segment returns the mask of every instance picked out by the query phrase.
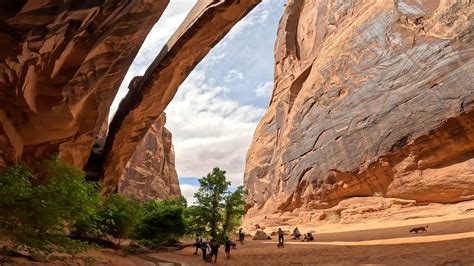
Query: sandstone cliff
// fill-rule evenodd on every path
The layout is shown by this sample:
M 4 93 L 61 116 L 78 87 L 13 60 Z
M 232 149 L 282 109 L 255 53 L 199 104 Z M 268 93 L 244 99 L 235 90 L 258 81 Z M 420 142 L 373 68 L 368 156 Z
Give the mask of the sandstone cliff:
M 111 123 L 105 149 L 106 157 L 103 179 L 103 194 L 111 193 L 116 187 L 126 165 L 135 151 L 137 145 L 153 123 L 162 113 L 174 96 L 178 88 L 194 68 L 207 54 L 211 48 L 219 42 L 230 30 L 234 25 L 257 5 L 262 0 L 202 0 L 197 3 L 154 61 L 144 74 L 143 78 L 136 80 L 136 84 L 132 84 L 132 88 L 120 105 Z
M 159 18 L 170 0 L 63 1 L 57 0 L 0 1 L 0 168 L 23 160 L 31 163 L 48 157 L 57 152 L 64 161 L 83 167 L 89 159 L 92 167 L 86 169 L 91 180 L 96 180 L 100 172 L 103 176 L 104 193 L 110 193 L 116 189 L 126 164 L 135 152 L 135 148 L 175 94 L 178 87 L 194 67 L 225 34 L 261 0 L 200 0 L 156 59 L 143 80 L 129 94 L 112 122 L 105 150 L 95 149 L 91 152 L 95 138 L 100 132 L 120 84 L 128 68 L 149 31 Z M 107 160 L 105 174 L 101 162 Z
M 149 31 L 159 18 L 167 5 L 169 0 L 126 0 L 104 1 L 14 0 L 16 1 L 0 1 L 0 165 L 12 164 L 20 160 L 31 162 L 49 157 L 53 153 L 59 153 L 62 159 L 80 167 L 84 166 L 93 144 L 94 139 L 101 127 L 122 80 L 137 52 Z
M 153 124 L 137 148 L 134 154 L 128 164 L 124 174 L 121 178 L 118 191 L 132 198 L 142 201 L 150 200 L 155 198 L 164 199 L 181 195 L 177 173 L 175 169 L 175 158 L 174 149 L 172 143 L 172 135 L 164 126 L 166 122 L 166 117 L 164 112 Z
M 357 196 L 389 197 L 422 202 L 450 203 L 474 199 L 474 6 L 469 0 L 407 0 L 385 1 L 370 0 L 356 1 L 310 1 L 290 0 L 280 24 L 275 50 L 275 85 L 269 109 L 258 126 L 248 153 L 244 184 L 248 194 L 246 220 L 265 225 L 278 224 L 283 216 L 311 210 L 331 208 L 345 199 Z

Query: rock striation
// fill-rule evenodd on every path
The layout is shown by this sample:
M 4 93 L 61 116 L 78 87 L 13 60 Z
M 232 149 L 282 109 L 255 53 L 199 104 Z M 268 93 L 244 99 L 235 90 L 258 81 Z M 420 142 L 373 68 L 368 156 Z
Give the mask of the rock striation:
M 202 0 L 197 3 L 148 69 L 142 78 L 136 80 L 126 97 L 120 105 L 111 123 L 105 149 L 106 160 L 104 168 L 102 193 L 107 194 L 113 192 L 116 188 L 120 177 L 123 173 L 123 170 L 133 154 L 137 145 L 154 122 L 162 113 L 174 96 L 178 88 L 194 68 L 207 54 L 211 48 L 219 42 L 230 30 L 234 25 L 257 5 L 262 0 Z
M 163 112 L 159 118 L 155 121 L 142 140 L 128 164 L 119 184 L 118 191 L 132 198 L 142 201 L 152 200 L 157 198 L 164 199 L 181 196 L 177 173 L 175 167 L 175 158 L 174 149 L 172 143 L 172 135 L 164 126 L 166 122 L 166 116 Z
M 416 203 L 453 203 L 474 199 L 474 7 L 469 0 L 406 0 L 384 1 L 369 0 L 357 1 L 311 1 L 289 0 L 279 27 L 275 50 L 275 84 L 269 108 L 257 128 L 248 154 L 244 182 L 248 195 L 246 201 L 247 212 L 245 221 L 264 225 L 277 225 L 283 216 L 334 207 L 343 200 L 354 197 L 381 197 L 412 200 Z
M 94 140 L 107 116 L 110 106 L 125 75 L 147 34 L 166 8 L 169 0 L 137 0 L 93 1 L 71 0 L 67 1 L 51 0 L 17 0 L 0 2 L 0 166 L 14 163 L 21 160 L 31 163 L 58 153 L 64 161 L 83 167 L 90 153 Z
M 160 126 L 151 126 L 164 121 L 160 116 L 179 86 L 194 67 L 223 36 L 261 0 L 200 0 L 156 59 L 141 81 L 136 78 L 129 94 L 118 111 L 107 135 L 107 118 L 111 104 L 128 69 L 150 29 L 157 22 L 170 0 L 118 0 L 114 1 L 48 0 L 0 1 L 0 169 L 21 160 L 32 163 L 58 153 L 62 160 L 80 167 L 86 166 L 87 179 L 97 181 L 101 175 L 104 182 L 103 193 L 109 193 L 116 190 L 126 165 L 134 154 L 137 146 L 151 127 L 149 135 L 164 141 L 156 148 L 164 151 L 161 157 L 150 158 L 149 172 L 163 166 L 157 174 L 164 179 L 151 182 L 163 182 L 171 195 L 179 194 L 169 132 Z M 149 191 L 140 190 L 138 177 L 149 179 L 151 173 L 133 172 L 144 165 L 137 156 L 136 164 L 128 168 L 127 177 L 121 185 L 123 191 L 139 190 L 139 199 L 155 195 L 158 185 L 153 184 Z M 104 159 L 107 163 L 104 172 Z M 154 159 L 157 165 L 151 166 Z M 153 138 L 146 136 L 150 142 Z

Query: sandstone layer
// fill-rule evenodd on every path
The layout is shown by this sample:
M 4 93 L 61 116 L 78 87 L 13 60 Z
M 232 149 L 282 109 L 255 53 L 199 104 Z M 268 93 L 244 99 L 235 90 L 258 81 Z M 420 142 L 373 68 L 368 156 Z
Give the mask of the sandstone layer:
M 343 200 L 354 197 L 383 197 L 410 200 L 416 203 L 453 203 L 474 199 L 474 6 L 469 0 L 418 0 L 310 1 L 290 0 L 280 24 L 275 49 L 275 86 L 269 108 L 257 128 L 248 154 L 244 182 L 248 194 L 246 222 L 262 225 L 277 224 L 290 215 L 333 207 Z
M 172 134 L 164 126 L 166 122 L 166 116 L 163 112 L 158 119 L 154 122 L 137 148 L 126 168 L 125 173 L 121 178 L 118 191 L 130 197 L 142 201 L 152 200 L 157 198 L 164 199 L 181 196 L 177 173 L 175 167 L 175 155 L 172 143 Z
M 107 194 L 114 191 L 126 165 L 135 151 L 136 147 L 153 123 L 161 114 L 172 99 L 180 85 L 194 68 L 198 64 L 214 45 L 218 43 L 233 26 L 262 0 L 202 0 L 197 3 L 154 61 L 141 79 L 137 80 L 121 104 L 111 123 L 105 149 L 106 159 L 103 176 L 103 193 Z
M 58 153 L 64 161 L 83 167 L 90 153 L 94 140 L 104 121 L 121 82 L 137 52 L 152 26 L 156 23 L 167 5 L 169 0 L 137 0 L 91 1 L 73 0 L 69 1 L 51 0 L 17 0 L 0 2 L 0 166 L 14 163 L 20 160 L 34 162 Z

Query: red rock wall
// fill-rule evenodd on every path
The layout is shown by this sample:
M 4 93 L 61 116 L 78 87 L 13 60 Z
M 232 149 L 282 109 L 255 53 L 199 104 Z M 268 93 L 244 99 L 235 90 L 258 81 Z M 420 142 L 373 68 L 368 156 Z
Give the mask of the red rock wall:
M 121 178 L 118 191 L 132 198 L 143 201 L 159 198 L 160 199 L 165 199 L 181 195 L 177 173 L 175 167 L 175 158 L 174 149 L 172 143 L 172 135 L 164 126 L 166 122 L 166 115 L 163 113 L 153 124 L 137 148 L 134 154 L 128 164 L 124 174 Z
M 20 160 L 32 162 L 46 158 L 59 152 L 61 158 L 80 167 L 84 166 L 90 152 L 94 139 L 101 127 L 122 80 L 137 52 L 149 31 L 159 18 L 167 5 L 168 0 L 125 0 L 105 1 L 15 0 L 16 1 L 0 1 L 0 166 L 14 163 Z
M 276 224 L 287 214 L 334 207 L 342 200 L 358 196 L 380 196 L 427 202 L 450 203 L 474 199 L 474 65 L 474 8 L 470 0 L 457 0 L 335 1 L 310 1 L 290 0 L 280 24 L 275 50 L 275 85 L 270 106 L 258 127 L 248 153 L 244 184 L 248 194 L 246 220 L 263 224 Z
M 161 115 L 176 93 L 179 87 L 194 68 L 221 39 L 231 30 L 233 26 L 257 5 L 262 0 L 228 0 L 224 1 L 210 0 L 202 0 L 197 3 L 154 61 L 144 74 L 143 78 L 136 80 L 136 84 L 131 84 L 132 88 L 121 103 L 113 120 L 112 120 L 105 150 L 106 156 L 104 171 L 102 193 L 107 194 L 113 192 L 116 188 L 123 170 L 135 151 L 136 147 L 156 119 Z

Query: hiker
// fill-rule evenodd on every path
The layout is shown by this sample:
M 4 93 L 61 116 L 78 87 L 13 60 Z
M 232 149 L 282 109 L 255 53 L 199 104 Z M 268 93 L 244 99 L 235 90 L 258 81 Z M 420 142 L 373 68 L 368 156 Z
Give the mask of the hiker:
M 282 243 L 280 244 L 284 244 L 284 233 L 281 228 L 279 228 L 277 234 L 278 232 L 278 240 L 279 244 Z
M 208 252 L 209 247 L 207 243 L 205 242 L 201 242 L 199 246 L 200 246 L 202 253 L 203 260 L 206 260 L 207 250 Z
M 228 238 L 230 237 L 226 237 L 225 242 L 225 252 L 227 255 L 228 260 L 230 257 L 230 250 L 232 245 L 232 241 Z
M 301 241 L 313 241 L 314 239 L 314 237 L 313 237 L 311 232 L 308 232 L 308 233 L 304 235 L 304 239 Z
M 196 233 L 195 242 L 193 245 L 194 248 L 195 246 L 195 250 L 194 255 L 197 255 L 198 251 L 198 249 L 199 249 L 202 242 L 202 238 L 199 233 Z
M 239 240 L 241 244 L 243 244 L 245 236 L 244 231 L 243 233 L 243 228 L 240 228 L 239 231 Z
M 294 240 L 298 239 L 299 240 L 301 236 L 301 235 L 298 228 L 296 227 L 293 231 L 293 238 Z
M 213 238 L 210 243 L 210 248 L 211 252 L 210 253 L 211 257 L 211 261 L 212 261 L 212 257 L 214 257 L 214 262 L 216 262 L 218 254 L 218 250 L 220 246 L 218 242 Z

